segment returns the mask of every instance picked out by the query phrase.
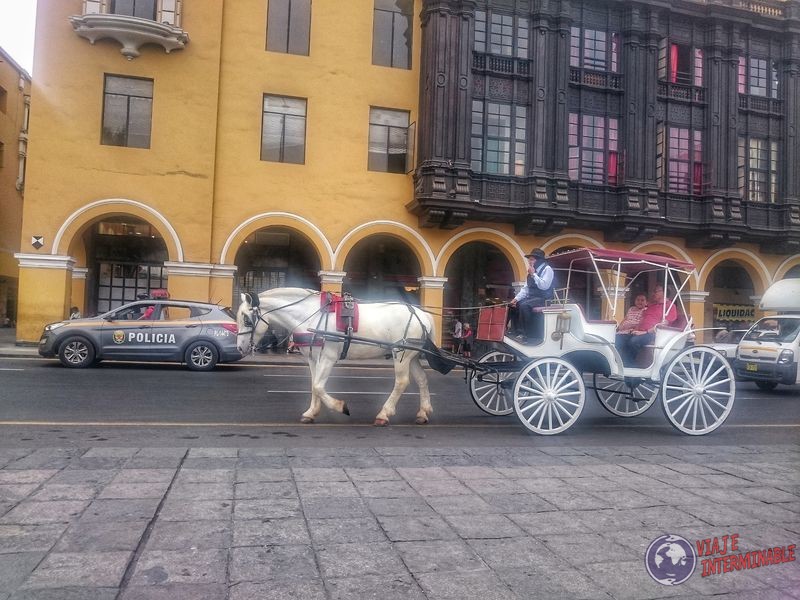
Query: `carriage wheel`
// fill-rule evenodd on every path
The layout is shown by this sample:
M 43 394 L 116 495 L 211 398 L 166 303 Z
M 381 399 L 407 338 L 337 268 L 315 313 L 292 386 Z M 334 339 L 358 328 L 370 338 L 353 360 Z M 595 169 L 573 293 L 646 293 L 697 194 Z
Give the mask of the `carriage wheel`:
M 486 413 L 495 416 L 510 415 L 514 409 L 511 393 L 510 380 L 516 376 L 516 372 L 504 371 L 486 373 L 479 376 L 473 371 L 470 375 L 469 386 L 471 398 L 478 407 Z M 510 362 L 515 360 L 515 356 L 506 352 L 492 351 L 479 358 L 478 363 L 487 363 Z
M 712 348 L 699 346 L 683 349 L 666 368 L 661 386 L 662 404 L 666 416 L 673 426 L 681 432 L 691 435 L 703 435 L 709 433 L 721 425 L 731 412 L 735 397 L 735 381 L 733 372 L 727 360 L 717 351 Z
M 517 378 L 513 388 L 514 408 L 523 425 L 533 432 L 545 435 L 557 434 L 571 427 L 579 416 L 584 405 L 585 389 L 582 376 L 571 364 L 561 358 L 544 358 L 533 361 L 524 367 Z
M 632 387 L 627 380 L 612 379 L 601 374 L 594 374 L 593 380 L 596 396 L 606 410 L 619 417 L 631 417 L 639 415 L 645 412 L 654 404 L 659 392 L 659 385 L 646 379 Z

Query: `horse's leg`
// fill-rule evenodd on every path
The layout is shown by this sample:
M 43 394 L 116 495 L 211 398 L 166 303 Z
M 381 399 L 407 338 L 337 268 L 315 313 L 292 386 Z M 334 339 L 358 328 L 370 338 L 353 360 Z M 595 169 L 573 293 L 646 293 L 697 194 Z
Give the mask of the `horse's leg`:
M 308 424 L 313 423 L 320 411 L 322 405 L 313 385 L 312 385 L 310 405 L 308 409 L 301 415 L 301 423 Z M 304 347 L 303 349 L 303 354 L 307 361 L 307 363 L 310 373 L 311 381 L 314 382 L 315 373 L 317 366 L 317 360 L 318 352 L 314 352 L 310 356 Z
M 394 364 L 395 378 L 395 382 L 393 390 L 373 422 L 375 426 L 388 426 L 389 418 L 395 414 L 397 402 L 409 383 L 409 373 L 411 366 L 411 362 L 406 355 L 402 362 L 399 358 L 395 357 Z
M 420 395 L 420 408 L 416 416 L 415 422 L 420 425 L 427 423 L 429 417 L 433 411 L 430 399 L 430 393 L 428 385 L 427 376 L 419 360 L 418 356 L 411 361 L 411 374 L 418 386 Z
M 325 346 L 320 352 L 317 359 L 317 366 L 312 375 L 312 395 L 322 402 L 330 409 L 334 411 L 349 415 L 349 410 L 345 402 L 334 398 L 326 392 L 325 387 L 332 370 L 338 360 L 340 350 L 333 344 Z

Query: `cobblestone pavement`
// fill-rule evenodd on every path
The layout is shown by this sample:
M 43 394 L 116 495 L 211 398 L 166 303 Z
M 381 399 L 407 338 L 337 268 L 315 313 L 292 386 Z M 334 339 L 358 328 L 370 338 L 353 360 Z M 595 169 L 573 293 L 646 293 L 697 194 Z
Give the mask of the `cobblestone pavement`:
M 800 598 L 800 569 L 797 562 L 703 577 L 699 568 L 684 585 L 662 586 L 651 579 L 644 568 L 644 553 L 651 541 L 667 532 L 691 541 L 738 533 L 740 552 L 797 543 L 800 532 L 800 444 L 737 447 L 447 448 L 95 448 L 81 449 L 0 449 L 0 600 L 309 599 L 501 599 L 524 598 L 626 599 L 709 596 L 748 599 Z

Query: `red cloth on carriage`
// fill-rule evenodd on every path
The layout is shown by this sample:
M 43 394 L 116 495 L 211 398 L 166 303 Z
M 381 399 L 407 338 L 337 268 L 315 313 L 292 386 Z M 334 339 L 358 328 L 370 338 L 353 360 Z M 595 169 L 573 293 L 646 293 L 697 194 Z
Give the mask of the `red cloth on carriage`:
M 322 292 L 320 296 L 320 302 L 321 312 L 335 313 L 336 331 L 346 332 L 352 317 L 352 331 L 355 333 L 358 329 L 358 304 L 355 299 L 349 300 L 342 296 L 329 292 Z M 347 306 L 348 302 L 352 302 L 352 307 Z

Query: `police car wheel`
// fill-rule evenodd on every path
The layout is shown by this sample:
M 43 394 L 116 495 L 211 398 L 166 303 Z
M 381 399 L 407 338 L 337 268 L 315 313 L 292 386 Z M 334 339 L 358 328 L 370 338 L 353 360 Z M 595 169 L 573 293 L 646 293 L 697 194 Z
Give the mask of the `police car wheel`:
M 185 356 L 185 361 L 189 370 L 202 371 L 208 371 L 214 369 L 218 361 L 218 352 L 216 348 L 212 343 L 199 341 L 192 344 L 187 348 Z
M 60 346 L 58 355 L 60 361 L 65 367 L 72 368 L 86 368 L 92 365 L 95 359 L 95 351 L 93 345 L 85 338 L 78 336 L 66 338 Z

